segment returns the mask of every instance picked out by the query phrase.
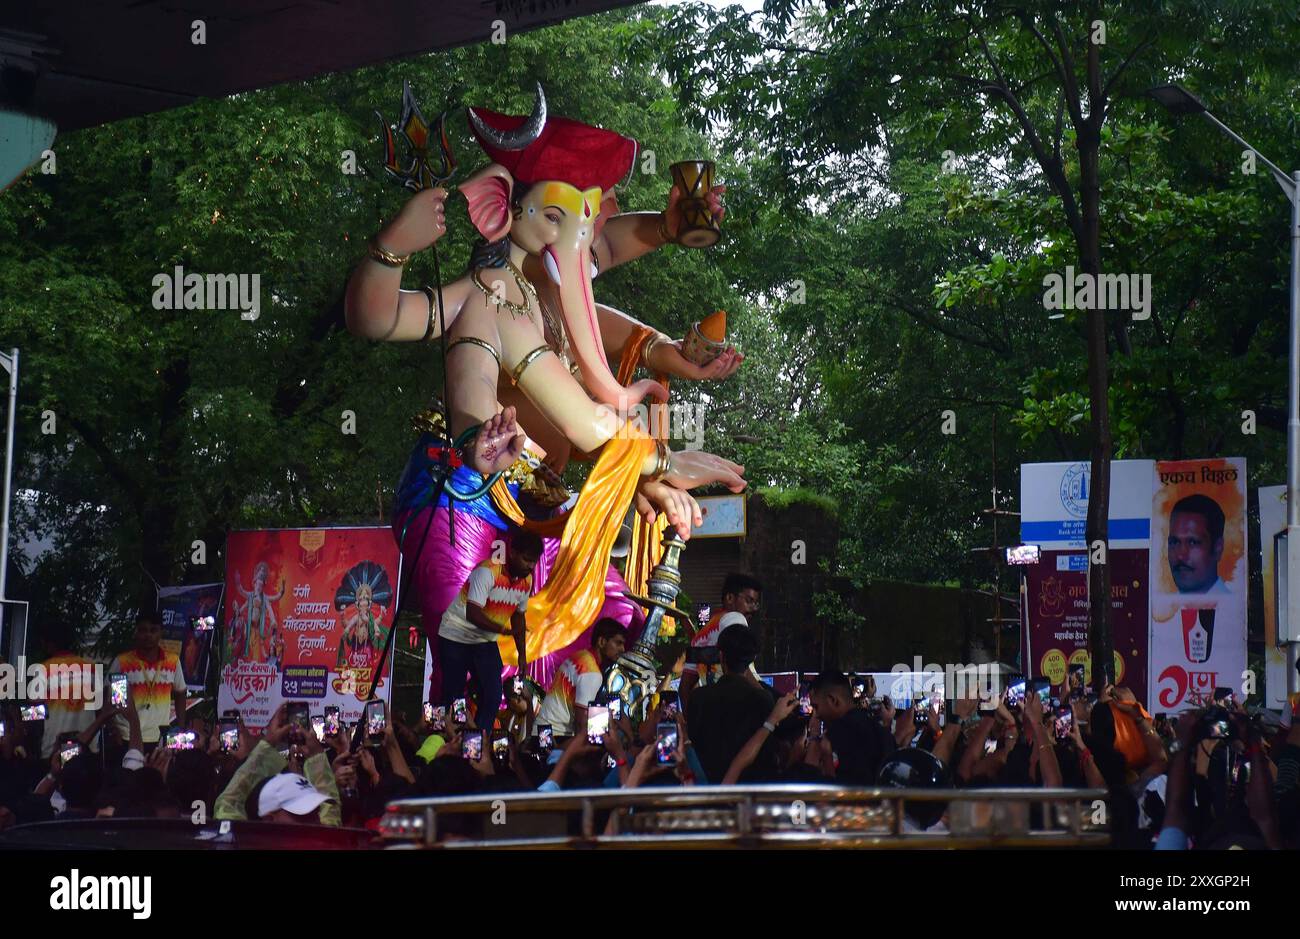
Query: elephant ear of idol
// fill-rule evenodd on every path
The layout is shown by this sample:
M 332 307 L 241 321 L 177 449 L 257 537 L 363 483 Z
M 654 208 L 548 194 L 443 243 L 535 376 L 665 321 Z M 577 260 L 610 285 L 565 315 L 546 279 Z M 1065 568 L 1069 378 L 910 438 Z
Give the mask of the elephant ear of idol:
M 472 222 L 481 235 L 490 243 L 499 240 L 507 235 L 511 227 L 510 200 L 512 182 L 509 172 L 498 164 L 493 163 L 476 173 L 459 187 L 468 202 L 468 211 Z
M 619 212 L 619 206 L 616 198 L 613 193 L 609 192 L 602 197 L 599 209 L 599 213 L 594 223 L 594 240 L 600 239 L 605 223 Z

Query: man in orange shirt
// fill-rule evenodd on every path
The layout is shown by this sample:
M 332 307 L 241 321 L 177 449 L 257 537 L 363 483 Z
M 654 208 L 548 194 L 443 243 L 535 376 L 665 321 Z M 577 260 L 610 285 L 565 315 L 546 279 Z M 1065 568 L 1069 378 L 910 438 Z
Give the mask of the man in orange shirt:
M 109 666 L 109 674 L 127 674 L 132 698 L 139 714 L 143 741 L 148 749 L 159 744 L 161 729 L 171 724 L 174 709 L 176 723 L 184 727 L 186 720 L 186 684 L 178 655 L 163 648 L 161 644 L 162 629 L 161 620 L 157 613 L 143 612 L 136 617 L 135 648 L 118 655 Z
M 42 663 L 47 682 L 44 700 L 47 710 L 42 741 L 42 758 L 49 760 L 59 739 L 69 734 L 79 734 L 94 722 L 96 701 L 102 703 L 102 691 L 95 675 L 96 662 L 75 652 L 76 642 L 75 630 L 64 621 L 45 623 L 41 632 L 48 658 Z

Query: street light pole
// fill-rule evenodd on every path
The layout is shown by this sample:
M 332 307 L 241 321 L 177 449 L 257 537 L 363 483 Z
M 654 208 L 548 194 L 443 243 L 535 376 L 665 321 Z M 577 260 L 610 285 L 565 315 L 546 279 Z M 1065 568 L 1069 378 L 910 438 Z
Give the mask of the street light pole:
M 6 447 L 2 506 L 0 510 L 0 635 L 4 627 L 8 555 L 10 535 L 10 515 L 18 376 L 19 354 L 15 347 L 8 356 L 0 352 L 0 365 L 8 372 L 9 378 Z
M 1296 692 L 1298 675 L 1295 667 L 1300 645 L 1293 637 L 1300 635 L 1300 169 L 1289 174 L 1264 156 L 1230 128 L 1217 119 L 1200 100 L 1179 85 L 1168 85 L 1149 89 L 1148 94 L 1176 115 L 1199 114 L 1265 164 L 1290 202 L 1291 236 L 1289 309 L 1289 384 L 1287 430 L 1287 469 L 1286 492 L 1287 506 L 1285 578 L 1286 589 L 1287 675 L 1287 694 Z M 1274 577 L 1279 580 L 1283 575 L 1274 558 Z M 1283 611 L 1278 608 L 1279 628 Z
M 1292 174 L 1290 187 L 1283 186 L 1291 203 L 1291 273 L 1290 278 L 1289 391 L 1287 437 L 1287 573 L 1287 620 L 1288 638 L 1294 635 L 1300 623 L 1300 169 Z M 1287 695 L 1297 691 L 1297 654 L 1300 644 L 1288 642 Z M 1275 176 L 1281 185 L 1284 175 L 1275 170 Z M 1275 578 L 1281 576 L 1275 564 Z

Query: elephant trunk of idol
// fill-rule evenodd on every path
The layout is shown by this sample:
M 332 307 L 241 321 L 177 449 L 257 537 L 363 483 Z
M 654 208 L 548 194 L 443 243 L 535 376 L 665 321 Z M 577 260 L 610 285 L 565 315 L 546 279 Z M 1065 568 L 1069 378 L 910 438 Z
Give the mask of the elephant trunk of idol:
M 541 259 L 547 273 L 558 288 L 561 310 L 573 353 L 588 391 L 597 401 L 621 412 L 639 403 L 647 395 L 647 389 L 640 387 L 629 388 L 620 384 L 613 373 L 605 353 L 593 296 L 587 251 L 558 251 L 551 245 L 542 250 Z

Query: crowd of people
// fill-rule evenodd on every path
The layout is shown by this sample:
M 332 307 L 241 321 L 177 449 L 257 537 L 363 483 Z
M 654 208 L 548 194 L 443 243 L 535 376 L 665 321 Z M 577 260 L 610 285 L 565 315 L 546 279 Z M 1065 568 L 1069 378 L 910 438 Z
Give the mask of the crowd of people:
M 981 700 L 919 695 L 919 702 L 880 694 L 869 678 L 826 670 L 789 693 L 779 694 L 754 670 L 759 643 L 746 618 L 758 609 L 761 584 L 739 574 L 727 579 L 721 610 L 685 651 L 675 649 L 639 722 L 606 689 L 606 675 L 627 646 L 626 630 L 617 620 L 598 620 L 590 634 L 591 645 L 558 667 L 549 690 L 517 677 L 503 682 L 495 643 L 484 653 L 473 630 L 517 635 L 533 552 L 526 544 L 500 570 L 469 585 L 439 643 L 465 671 L 452 677 L 439 704 L 425 704 L 417 720 L 379 708 L 383 720 L 359 730 L 309 721 L 305 703 L 286 702 L 257 737 L 233 713 L 211 722 L 187 716 L 178 662 L 160 646 L 157 616 L 140 616 L 134 645 L 109 667 L 128 679 L 129 694 L 109 696 L 97 711 L 53 699 L 43 721 L 26 719 L 15 704 L 0 709 L 0 825 L 102 816 L 262 821 L 375 828 L 391 799 L 585 789 L 795 783 L 966 789 L 1034 787 L 1103 789 L 1113 845 L 1128 848 L 1300 847 L 1300 721 L 1277 728 L 1229 698 L 1171 721 L 1150 715 L 1127 689 L 1111 687 L 1095 698 L 1068 683 L 1059 700 L 1033 681 Z M 944 832 L 945 802 L 918 802 L 907 809 L 907 830 Z M 46 636 L 48 662 L 79 662 L 68 634 L 53 628 Z M 450 817 L 440 836 L 453 839 L 471 833 Z

